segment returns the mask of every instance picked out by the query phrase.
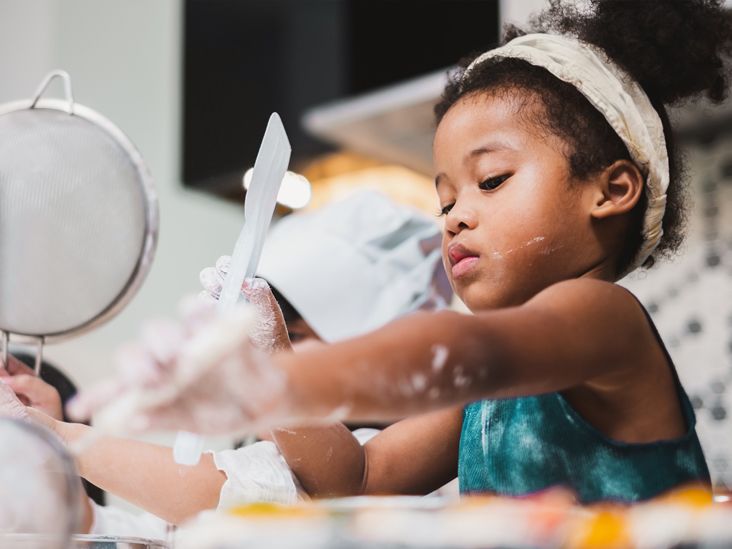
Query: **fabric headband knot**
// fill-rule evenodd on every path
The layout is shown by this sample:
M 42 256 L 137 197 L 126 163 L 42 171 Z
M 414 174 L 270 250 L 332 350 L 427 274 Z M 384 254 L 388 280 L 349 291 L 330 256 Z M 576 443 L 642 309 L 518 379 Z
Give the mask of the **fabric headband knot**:
M 662 223 L 666 205 L 666 193 L 669 182 L 669 166 L 667 149 L 661 119 L 644 91 L 636 81 L 598 49 L 573 37 L 540 33 L 520 36 L 503 46 L 483 53 L 468 66 L 462 76 L 463 82 L 476 66 L 491 58 L 516 58 L 545 69 L 560 80 L 574 86 L 604 117 L 625 144 L 631 157 L 646 178 L 645 189 L 648 204 L 643 223 L 643 242 L 632 263 L 623 274 L 627 274 L 642 265 L 657 247 L 663 234 Z

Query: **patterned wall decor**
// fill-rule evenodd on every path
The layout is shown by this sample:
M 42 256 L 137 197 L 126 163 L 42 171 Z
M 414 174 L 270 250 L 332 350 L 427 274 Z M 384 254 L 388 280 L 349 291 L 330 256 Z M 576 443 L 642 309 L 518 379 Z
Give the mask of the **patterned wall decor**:
M 708 133 L 702 138 L 686 139 L 687 166 L 690 182 L 691 207 L 687 239 L 681 254 L 676 260 L 662 263 L 648 271 L 631 274 L 622 283 L 636 293 L 651 313 L 674 361 L 697 413 L 698 430 L 715 483 L 720 489 L 732 490 L 732 124 Z

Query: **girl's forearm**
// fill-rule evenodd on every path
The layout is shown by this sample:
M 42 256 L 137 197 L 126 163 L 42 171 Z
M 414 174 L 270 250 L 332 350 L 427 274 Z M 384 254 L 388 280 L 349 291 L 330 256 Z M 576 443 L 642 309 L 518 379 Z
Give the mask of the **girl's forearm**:
M 197 466 L 186 466 L 175 463 L 170 448 L 134 440 L 97 435 L 90 426 L 79 424 L 57 422 L 54 429 L 69 446 L 81 448 L 75 457 L 80 475 L 101 488 L 134 504 L 174 524 L 179 524 L 203 510 L 216 507 L 221 489 L 226 479 L 224 474 L 215 467 L 212 454 L 204 454 Z
M 500 363 L 497 346 L 487 342 L 484 328 L 476 318 L 450 311 L 435 313 L 419 313 L 391 324 L 367 336 L 292 355 L 277 355 L 276 362 L 288 375 L 294 415 L 320 417 L 332 414 L 340 419 L 363 420 L 393 420 L 413 414 L 427 412 L 451 405 L 457 405 L 477 399 L 499 385 L 501 376 L 494 366 Z
M 340 419 L 367 420 L 388 420 L 487 398 L 505 398 L 561 391 L 592 382 L 597 386 L 617 385 L 619 379 L 628 381 L 658 350 L 656 341 L 636 300 L 619 286 L 598 280 L 578 279 L 555 284 L 522 305 L 467 315 L 451 311 L 415 314 L 392 323 L 368 335 L 295 355 L 278 355 L 275 360 L 287 375 L 291 415 L 295 417 L 321 417 L 341 409 Z

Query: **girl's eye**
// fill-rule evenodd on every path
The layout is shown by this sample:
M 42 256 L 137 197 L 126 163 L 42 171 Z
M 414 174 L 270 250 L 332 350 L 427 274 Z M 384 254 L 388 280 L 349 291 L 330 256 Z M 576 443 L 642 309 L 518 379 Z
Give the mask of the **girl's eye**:
M 500 186 L 504 182 L 511 176 L 508 175 L 501 175 L 501 176 L 489 178 L 485 180 L 478 185 L 481 190 L 493 190 Z
M 441 208 L 440 212 L 437 215 L 438 217 L 445 216 L 448 214 L 454 205 L 455 204 L 450 204 Z

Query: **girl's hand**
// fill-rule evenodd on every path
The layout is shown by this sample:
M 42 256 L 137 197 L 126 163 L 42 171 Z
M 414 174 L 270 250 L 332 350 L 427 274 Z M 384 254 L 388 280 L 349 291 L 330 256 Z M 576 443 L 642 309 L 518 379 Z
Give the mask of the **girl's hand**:
M 120 375 L 115 379 L 81 393 L 69 408 L 69 413 L 80 420 L 99 410 L 95 423 L 100 428 L 118 432 L 181 429 L 203 434 L 224 435 L 241 435 L 278 422 L 290 414 L 285 404 L 287 380 L 282 371 L 272 366 L 267 355 L 252 345 L 249 334 L 258 321 L 252 307 L 240 306 L 227 313 L 219 314 L 200 300 L 188 303 L 181 324 L 159 323 L 148 326 L 140 342 L 127 346 L 119 355 Z
M 32 369 L 20 361 L 9 355 L 8 364 L 6 370 L 0 369 L 0 376 L 5 383 L 12 388 L 16 395 L 23 404 L 39 410 L 57 420 L 63 420 L 63 414 L 61 398 L 56 389 L 35 375 Z
M 259 321 L 250 334 L 251 341 L 258 348 L 269 353 L 285 350 L 291 350 L 291 343 L 289 339 L 287 327 L 280 308 L 267 282 L 261 278 L 246 279 L 241 290 L 246 299 L 256 310 Z M 201 271 L 199 278 L 204 289 L 203 296 L 215 301 L 219 299 L 225 277 L 228 272 L 230 263 L 230 256 L 221 256 L 217 261 L 215 267 L 210 267 Z

